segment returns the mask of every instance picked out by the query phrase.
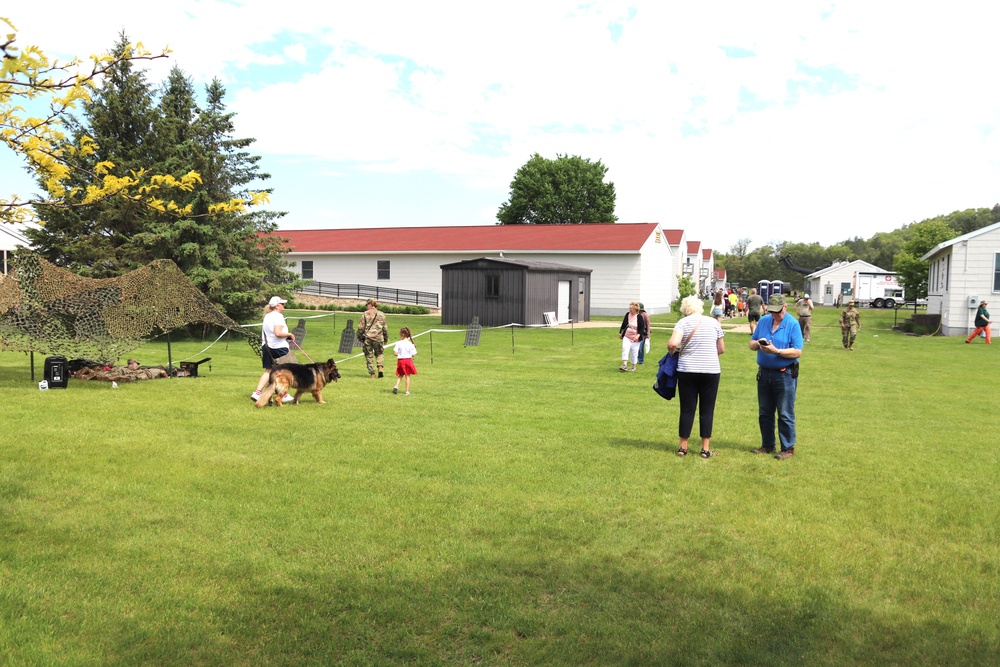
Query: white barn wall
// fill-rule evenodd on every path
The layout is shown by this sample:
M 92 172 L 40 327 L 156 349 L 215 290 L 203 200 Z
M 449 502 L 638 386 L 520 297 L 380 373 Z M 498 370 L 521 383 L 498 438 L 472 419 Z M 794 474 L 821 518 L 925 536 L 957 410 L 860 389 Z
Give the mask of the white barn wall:
M 640 289 L 639 298 L 649 315 L 669 312 L 671 303 L 678 291 L 677 280 L 673 272 L 675 263 L 670 246 L 666 241 L 665 237 L 661 232 L 659 244 L 655 234 L 646 241 L 641 250 Z
M 974 328 L 976 308 L 968 309 L 968 296 L 977 296 L 991 303 L 989 308 L 997 308 L 993 304 L 994 294 L 993 290 L 994 254 L 1000 251 L 1000 229 L 956 243 L 944 249 L 930 259 L 931 270 L 941 269 L 941 263 L 950 255 L 951 259 L 947 277 L 947 289 L 943 289 L 940 279 L 938 289 L 928 292 L 928 314 L 941 314 L 941 334 L 951 336 L 968 336 Z M 1000 332 L 999 324 L 995 321 L 991 328 L 993 333 Z
M 639 299 L 641 282 L 641 260 L 640 255 L 633 253 L 612 254 L 608 253 L 593 254 L 589 253 L 505 253 L 504 257 L 536 261 L 550 261 L 571 266 L 592 269 L 590 315 L 620 315 L 627 311 L 629 302 L 635 299 Z
M 840 294 L 842 282 L 853 286 L 855 272 L 883 272 L 884 270 L 860 259 L 833 267 L 830 267 L 809 275 L 805 285 L 806 289 L 815 305 L 833 305 Z M 832 284 L 831 304 L 827 302 L 825 288 L 828 283 Z
M 320 282 L 371 285 L 380 287 L 421 291 L 440 294 L 442 287 L 441 265 L 485 256 L 481 251 L 477 253 L 371 254 L 293 253 L 288 256 L 296 273 L 301 273 L 301 260 L 314 261 L 313 279 Z M 505 258 L 535 261 L 548 261 L 591 270 L 591 315 L 614 315 L 626 312 L 630 300 L 644 297 L 640 295 L 642 255 L 634 253 L 556 253 L 504 252 Z M 661 295 L 661 290 L 653 290 L 645 303 L 649 313 L 665 312 L 669 307 L 669 294 Z M 377 260 L 390 260 L 390 280 L 377 280 Z M 660 263 L 670 266 L 669 257 L 665 260 L 653 255 L 650 264 Z
M 482 254 L 455 253 L 401 254 L 386 253 L 370 254 L 343 254 L 333 253 L 325 254 L 293 253 L 288 256 L 290 261 L 295 263 L 293 270 L 301 275 L 301 261 L 311 259 L 314 263 L 313 280 L 327 283 L 360 284 L 380 287 L 430 292 L 439 294 L 441 290 L 441 274 L 440 265 L 457 261 L 479 258 Z M 390 280 L 378 280 L 377 262 L 381 260 L 388 260 L 390 264 Z
M 678 276 L 683 275 L 683 266 L 685 261 L 687 240 L 686 239 L 686 234 L 682 234 L 680 243 L 677 245 L 671 245 L 670 248 L 672 255 L 672 279 L 674 286 L 674 291 L 672 292 L 670 302 L 679 297 Z

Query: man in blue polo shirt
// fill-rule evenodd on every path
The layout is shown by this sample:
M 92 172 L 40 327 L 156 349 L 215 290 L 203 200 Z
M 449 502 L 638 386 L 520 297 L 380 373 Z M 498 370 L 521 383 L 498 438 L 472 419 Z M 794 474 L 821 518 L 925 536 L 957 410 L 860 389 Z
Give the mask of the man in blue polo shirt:
M 770 454 L 775 452 L 775 411 L 778 419 L 778 434 L 782 450 L 774 457 L 783 460 L 793 457 L 796 438 L 795 415 L 794 409 L 799 363 L 803 345 L 802 331 L 797 320 L 787 316 L 787 304 L 784 295 L 778 294 L 770 297 L 767 307 L 767 314 L 760 319 L 752 335 L 749 345 L 751 351 L 756 351 L 759 368 L 757 385 L 759 412 L 759 420 L 762 442 L 761 447 L 751 451 L 756 454 Z

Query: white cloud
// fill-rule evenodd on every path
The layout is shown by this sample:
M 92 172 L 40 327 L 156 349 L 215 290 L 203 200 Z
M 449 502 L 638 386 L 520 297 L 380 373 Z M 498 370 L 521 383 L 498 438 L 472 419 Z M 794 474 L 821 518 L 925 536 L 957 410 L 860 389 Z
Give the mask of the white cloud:
M 660 220 L 723 250 L 740 237 L 830 242 L 898 227 L 913 220 L 999 201 L 1000 165 L 996 127 L 1000 103 L 992 89 L 993 37 L 1000 7 L 964 0 L 947 5 L 793 0 L 773 3 L 637 1 L 472 3 L 460 1 L 306 4 L 177 0 L 169 12 L 140 2 L 114 2 L 102 13 L 77 12 L 77 4 L 59 1 L 14 19 L 24 39 L 64 56 L 106 50 L 122 28 L 152 49 L 168 44 L 175 50 L 169 63 L 156 63 L 149 79 L 156 81 L 175 63 L 200 83 L 217 76 L 227 85 L 240 136 L 255 136 L 267 169 L 286 179 L 329 178 L 328 174 L 443 174 L 454 189 L 438 197 L 453 203 L 479 190 L 502 202 L 515 171 L 533 152 L 576 154 L 605 163 L 618 191 L 618 215 L 623 221 Z M 364 207 L 346 201 L 338 208 L 302 201 L 310 219 L 361 225 Z M 455 223 L 481 218 L 481 193 L 465 215 L 456 214 Z M 387 215 L 371 203 L 372 219 Z

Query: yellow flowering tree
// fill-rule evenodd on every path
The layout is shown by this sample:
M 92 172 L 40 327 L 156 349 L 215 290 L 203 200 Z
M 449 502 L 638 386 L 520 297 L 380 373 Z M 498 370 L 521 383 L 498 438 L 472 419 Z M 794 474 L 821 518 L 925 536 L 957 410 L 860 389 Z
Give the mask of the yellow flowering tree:
M 74 109 L 89 102 L 97 82 L 108 72 L 124 62 L 166 58 L 168 49 L 154 55 L 140 43 L 129 44 L 114 53 L 92 55 L 87 62 L 80 59 L 64 62 L 49 58 L 39 47 L 32 45 L 21 48 L 16 44 L 17 30 L 8 18 L 0 17 L 0 26 L 8 29 L 0 48 L 0 141 L 23 161 L 36 177 L 45 194 L 35 198 L 22 197 L 15 194 L 0 196 L 0 223 L 36 220 L 35 207 L 74 207 L 87 206 L 112 197 L 126 199 L 154 210 L 180 217 L 189 217 L 194 213 L 190 205 L 177 205 L 171 191 L 192 191 L 202 180 L 194 170 L 183 175 L 153 174 L 143 167 L 120 174 L 112 162 L 101 161 L 90 169 L 82 169 L 80 158 L 94 155 L 98 147 L 91 137 L 81 136 L 70 142 L 65 131 L 65 120 Z M 247 198 L 212 203 L 200 216 L 244 211 L 246 206 L 267 202 L 267 193 L 249 193 Z M 74 186 L 66 187 L 71 175 L 76 175 Z

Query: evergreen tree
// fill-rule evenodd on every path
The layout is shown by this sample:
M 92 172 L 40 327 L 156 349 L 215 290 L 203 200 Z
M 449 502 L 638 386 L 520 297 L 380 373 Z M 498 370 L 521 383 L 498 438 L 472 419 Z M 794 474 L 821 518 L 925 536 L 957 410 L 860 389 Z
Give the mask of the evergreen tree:
M 225 111 L 225 89 L 217 80 L 206 86 L 206 107 L 199 110 L 192 81 L 175 66 L 160 89 L 158 102 L 143 73 L 126 60 L 111 70 L 104 85 L 84 108 L 82 119 L 71 120 L 75 141 L 84 136 L 93 137 L 98 147 L 94 155 L 73 158 L 78 175 L 68 185 L 84 188 L 86 177 L 106 161 L 136 173 L 146 170 L 180 179 L 196 171 L 200 178 L 189 191 L 174 191 L 170 209 L 127 198 L 106 198 L 94 204 L 39 210 L 44 227 L 29 234 L 43 257 L 88 277 L 108 277 L 125 273 L 160 258 L 171 259 L 212 300 L 237 321 L 255 316 L 259 301 L 270 293 L 287 291 L 297 278 L 288 270 L 282 240 L 273 236 L 281 211 L 217 212 L 218 203 L 251 199 L 255 185 L 271 177 L 259 169 L 260 158 L 246 151 L 255 140 L 234 138 L 233 114 Z M 115 49 L 125 48 L 129 40 L 122 34 Z

